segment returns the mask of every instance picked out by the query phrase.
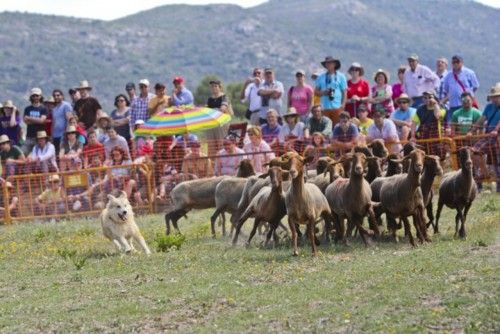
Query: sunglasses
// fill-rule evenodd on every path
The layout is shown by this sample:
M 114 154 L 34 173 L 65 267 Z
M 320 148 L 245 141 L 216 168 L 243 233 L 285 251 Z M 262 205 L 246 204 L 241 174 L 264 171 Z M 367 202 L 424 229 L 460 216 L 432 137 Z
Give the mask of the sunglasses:
M 125 102 L 125 99 L 117 99 L 117 102 Z
M 459 64 L 460 62 L 460 60 L 453 60 L 452 63 L 455 64 Z
M 399 104 L 409 104 L 409 101 L 400 101 Z

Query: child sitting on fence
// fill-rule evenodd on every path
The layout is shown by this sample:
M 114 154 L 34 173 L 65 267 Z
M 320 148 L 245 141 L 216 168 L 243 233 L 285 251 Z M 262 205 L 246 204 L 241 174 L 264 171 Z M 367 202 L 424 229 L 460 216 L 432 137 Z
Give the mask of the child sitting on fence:
M 10 196 L 10 192 L 13 188 L 13 186 L 11 182 L 5 181 L 6 180 L 0 177 L 0 218 L 4 218 L 5 214 L 5 206 L 4 193 L 3 188 L 6 187 L 7 189 L 8 199 L 10 199 L 10 203 L 8 203 L 8 207 L 10 215 L 13 216 L 17 215 L 17 208 L 19 200 L 17 196 Z

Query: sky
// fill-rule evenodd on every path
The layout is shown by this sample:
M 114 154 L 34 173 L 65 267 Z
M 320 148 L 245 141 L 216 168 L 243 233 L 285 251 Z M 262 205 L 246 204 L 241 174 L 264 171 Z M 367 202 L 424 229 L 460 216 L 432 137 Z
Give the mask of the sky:
M 162 0 L 141 0 L 137 1 L 117 0 L 0 0 L 0 12 L 7 11 L 15 11 L 58 15 L 97 19 L 108 20 L 112 20 L 163 5 L 180 3 L 185 4 L 194 4 L 227 3 L 237 4 L 243 7 L 250 7 L 258 5 L 266 1 L 264 0 L 242 0 L 238 1 L 232 0 L 186 0 L 182 1 Z M 496 8 L 500 8 L 500 0 L 475 0 L 477 1 Z

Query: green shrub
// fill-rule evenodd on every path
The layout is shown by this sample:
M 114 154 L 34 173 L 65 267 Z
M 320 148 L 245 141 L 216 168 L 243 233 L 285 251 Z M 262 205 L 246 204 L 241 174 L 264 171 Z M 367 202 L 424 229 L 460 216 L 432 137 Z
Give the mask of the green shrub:
M 75 257 L 77 252 L 76 250 L 69 250 L 65 248 L 63 249 L 59 249 L 57 250 L 57 254 L 58 254 L 63 258 L 67 260 L 68 259 Z
M 170 249 L 172 248 L 179 249 L 186 239 L 186 237 L 185 236 L 181 234 L 165 235 L 162 233 L 157 233 L 154 240 L 156 244 L 157 250 L 157 251 L 166 252 Z

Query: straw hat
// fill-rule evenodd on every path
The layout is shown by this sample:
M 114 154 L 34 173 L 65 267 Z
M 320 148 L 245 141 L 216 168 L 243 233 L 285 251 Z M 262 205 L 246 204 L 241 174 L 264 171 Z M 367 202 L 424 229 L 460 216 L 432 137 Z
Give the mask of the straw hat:
M 77 90 L 83 90 L 85 89 L 92 90 L 92 88 L 87 80 L 82 80 L 84 81 L 80 81 L 80 86 L 75 88 Z
M 10 108 L 17 109 L 17 107 L 13 104 L 12 100 L 8 100 L 4 102 L 3 108 Z
M 402 102 L 401 101 L 405 100 L 406 101 L 409 103 L 411 103 L 411 99 L 407 94 L 403 93 L 396 99 L 396 101 L 398 104 Z
M 65 133 L 65 134 L 72 133 L 77 133 L 77 130 L 75 126 L 71 125 L 67 127 Z
M 60 180 L 59 175 L 55 174 L 50 176 L 48 181 L 51 182 L 59 182 Z
M 10 138 L 6 135 L 4 134 L 0 136 L 0 144 L 2 144 L 6 142 L 10 142 Z
M 98 126 L 102 128 L 103 127 L 102 122 L 104 120 L 108 120 L 110 123 L 111 125 L 112 119 L 107 115 L 103 115 L 97 119 Z
M 46 103 L 50 103 L 55 104 L 55 100 L 53 96 L 50 96 L 47 100 L 43 101 Z
M 373 79 L 375 82 L 376 80 L 376 76 L 377 78 L 378 74 L 383 74 L 386 80 L 386 83 L 389 83 L 390 76 L 389 76 L 388 72 L 382 69 L 378 69 L 375 73 Z
M 497 84 L 491 88 L 490 93 L 489 95 L 488 93 L 488 98 L 499 96 L 500 96 L 500 81 L 499 83 L 495 83 Z
M 349 73 L 355 69 L 359 69 L 360 75 L 361 76 L 365 75 L 364 74 L 364 69 L 361 64 L 357 62 L 353 62 L 350 67 L 349 66 L 348 73 Z
M 282 116 L 284 117 L 297 116 L 299 115 L 296 110 L 296 108 L 292 107 L 290 107 L 285 115 Z
M 46 132 L 47 131 L 38 131 L 37 133 L 37 137 L 35 138 L 39 139 L 44 138 L 48 138 L 48 136 Z

